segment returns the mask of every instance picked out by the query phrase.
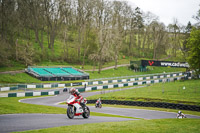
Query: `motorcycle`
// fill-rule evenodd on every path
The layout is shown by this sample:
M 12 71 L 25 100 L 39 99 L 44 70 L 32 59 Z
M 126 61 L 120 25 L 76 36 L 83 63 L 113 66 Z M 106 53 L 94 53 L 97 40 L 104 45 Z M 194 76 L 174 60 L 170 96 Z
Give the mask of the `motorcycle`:
M 177 115 L 176 119 L 177 118 L 179 119 L 188 118 L 184 115 Z
M 70 96 L 67 100 L 68 107 L 67 110 L 67 115 L 69 119 L 73 119 L 75 117 L 73 116 L 78 116 L 82 115 L 84 119 L 85 118 L 89 118 L 90 114 L 90 110 L 86 105 L 87 101 L 84 97 L 83 101 L 78 100 L 80 101 L 78 101 L 75 96 L 71 95 Z M 84 108 L 83 106 L 82 104 L 81 106 L 81 102 L 85 103 L 84 104 Z
M 97 101 L 95 105 L 96 108 L 102 108 L 102 105 L 100 101 Z

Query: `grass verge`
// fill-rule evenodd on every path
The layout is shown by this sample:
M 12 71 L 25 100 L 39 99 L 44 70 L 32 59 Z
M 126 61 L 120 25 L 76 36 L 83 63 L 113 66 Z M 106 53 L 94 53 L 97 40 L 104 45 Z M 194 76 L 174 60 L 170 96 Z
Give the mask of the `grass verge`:
M 125 116 L 115 115 L 111 114 L 107 114 L 95 112 L 90 112 L 90 115 L 93 116 L 100 116 L 109 117 L 113 117 L 126 118 L 136 119 L 140 119 L 142 118 L 131 117 Z
M 185 69 L 179 68 L 173 68 L 157 67 L 149 67 L 150 70 L 146 72 L 135 72 L 129 69 L 127 68 L 129 67 L 120 67 L 116 69 L 110 69 L 102 71 L 101 71 L 100 75 L 96 70 L 94 73 L 90 71 L 85 71 L 90 74 L 90 79 L 106 78 L 113 77 L 128 76 L 139 75 L 152 74 L 156 73 L 171 72 L 181 71 L 185 71 Z
M 37 105 L 24 103 L 18 102 L 20 99 L 24 99 L 26 98 L 18 97 L 11 97 L 7 98 L 0 98 L 0 114 L 9 114 L 26 113 L 38 113 L 55 114 L 64 114 L 66 113 L 66 109 L 62 108 L 48 106 L 42 105 Z
M 176 113 L 180 110 L 174 109 L 161 108 L 151 107 L 145 107 L 133 106 L 121 105 L 117 105 L 103 104 L 103 107 L 110 107 L 121 108 L 125 108 L 138 109 L 153 110 L 159 111 L 172 112 Z M 185 114 L 195 115 L 200 116 L 200 112 L 195 111 L 183 110 L 181 111 Z M 89 106 L 94 106 L 94 104 L 86 104 Z
M 88 124 L 78 125 L 66 126 L 51 128 L 36 130 L 26 131 L 20 133 L 53 133 L 57 132 L 62 133 L 68 132 L 75 133 L 81 132 L 86 133 L 132 133 L 147 133 L 145 132 L 152 133 L 186 133 L 190 132 L 195 133 L 199 133 L 200 131 L 199 124 L 200 126 L 200 119 L 157 119 L 155 120 L 144 120 L 132 121 L 114 122 L 98 123 Z
M 161 102 L 178 103 L 196 105 L 200 105 L 200 80 L 189 80 L 182 82 L 181 81 L 165 83 L 160 83 L 156 84 L 146 87 L 132 89 L 128 90 L 118 91 L 117 92 L 101 94 L 92 96 L 87 98 L 88 100 L 102 98 L 100 99 L 109 100 L 126 100 L 135 101 L 154 102 Z
M 5 93 L 12 93 L 21 92 L 25 92 L 30 91 L 28 92 L 33 91 L 43 91 L 47 90 L 45 91 L 54 90 L 62 89 L 64 87 L 58 87 L 56 88 L 26 88 L 20 89 L 22 88 L 18 89 L 9 91 L 0 91 L 0 94 Z
M 1 85 L 3 86 L 3 84 L 14 84 L 22 83 L 26 84 L 30 83 L 28 84 L 33 83 L 69 83 L 78 82 L 82 82 L 83 80 L 66 81 L 41 81 L 31 76 L 26 73 L 18 73 L 16 74 L 0 74 L 0 83 L 4 83 Z

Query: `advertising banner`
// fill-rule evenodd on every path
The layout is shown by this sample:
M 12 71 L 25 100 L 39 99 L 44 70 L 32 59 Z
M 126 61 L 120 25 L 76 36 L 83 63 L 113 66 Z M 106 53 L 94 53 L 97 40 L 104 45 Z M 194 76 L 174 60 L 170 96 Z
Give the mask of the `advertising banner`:
M 187 68 L 189 67 L 189 64 L 186 62 L 179 62 L 167 61 L 163 61 L 149 60 L 141 60 L 141 65 L 144 66 L 155 66 L 168 67 L 168 66 L 172 67 Z

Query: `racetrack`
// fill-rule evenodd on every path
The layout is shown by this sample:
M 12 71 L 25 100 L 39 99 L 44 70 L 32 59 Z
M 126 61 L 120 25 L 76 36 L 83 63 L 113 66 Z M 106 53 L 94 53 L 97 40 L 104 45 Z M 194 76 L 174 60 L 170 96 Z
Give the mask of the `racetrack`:
M 84 119 L 80 116 L 81 117 L 76 117 L 72 120 L 67 118 L 65 114 L 9 114 L 7 115 L 0 115 L 0 131 L 3 132 L 20 131 L 38 129 L 54 127 L 83 124 L 88 123 L 110 122 L 118 121 L 137 120 L 137 119 L 120 118 L 110 117 L 106 117 L 90 116 L 89 119 Z M 90 109 L 91 112 L 96 112 L 112 114 L 126 116 L 141 118 L 146 119 L 155 119 L 170 118 L 174 118 L 176 117 L 176 113 L 166 112 L 162 111 L 158 111 L 139 109 L 122 108 L 104 107 L 100 109 L 93 106 L 91 106 Z M 34 104 L 53 106 L 65 108 L 67 108 L 67 105 L 63 104 L 64 105 L 58 105 L 58 103 L 65 101 L 69 97 L 68 93 L 64 92 L 59 95 L 55 96 L 46 97 L 32 98 L 20 100 L 20 102 Z M 100 91 L 95 91 L 97 92 L 86 92 L 82 93 L 82 97 L 86 97 L 94 95 L 101 93 Z M 200 118 L 200 116 L 187 115 L 188 118 Z M 107 92 L 111 92 L 108 89 Z
M 104 107 L 100 109 L 98 108 L 93 107 L 95 106 L 90 106 L 90 111 L 93 112 L 105 113 L 110 114 L 126 116 L 139 118 L 148 119 L 155 119 L 172 118 L 176 118 L 176 113 L 160 111 L 149 110 L 139 109 L 122 108 Z M 58 103 L 66 101 L 66 100 L 69 96 L 69 94 L 67 93 L 63 93 L 57 96 L 40 98 L 36 98 L 26 99 L 21 100 L 21 102 L 27 103 L 44 105 L 60 107 L 65 108 L 67 108 L 67 105 L 58 105 Z M 99 91 L 95 91 L 97 92 L 87 92 L 81 94 L 83 95 L 81 96 L 86 97 L 94 95 L 102 93 Z M 200 118 L 200 116 L 187 115 L 188 118 Z M 106 91 L 109 92 L 109 90 Z
M 37 129 L 41 129 L 46 128 L 63 126 L 76 125 L 90 123 L 110 122 L 122 121 L 135 120 L 133 119 L 124 118 L 112 117 L 104 117 L 94 116 L 90 116 L 89 119 L 83 119 L 83 117 L 82 116 L 78 117 L 76 117 L 73 119 L 68 119 L 65 114 L 10 114 L 6 115 L 0 115 L 0 132 L 2 133 L 18 131 L 32 130 Z

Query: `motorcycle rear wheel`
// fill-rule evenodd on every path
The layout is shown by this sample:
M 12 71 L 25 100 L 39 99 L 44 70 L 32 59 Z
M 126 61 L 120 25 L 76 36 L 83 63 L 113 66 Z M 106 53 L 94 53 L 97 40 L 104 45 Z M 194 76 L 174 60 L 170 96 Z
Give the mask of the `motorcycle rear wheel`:
M 67 111 L 67 115 L 69 119 L 73 119 L 74 117 L 74 112 L 75 114 L 73 106 L 68 106 Z
M 82 113 L 83 118 L 87 118 L 85 119 L 89 118 L 90 114 L 90 110 L 89 107 L 85 106 L 85 108 L 83 114 Z

